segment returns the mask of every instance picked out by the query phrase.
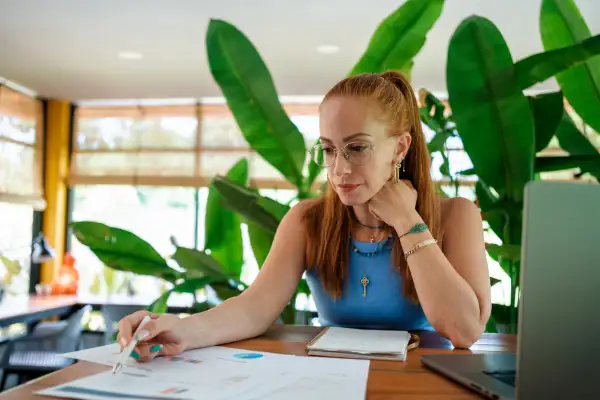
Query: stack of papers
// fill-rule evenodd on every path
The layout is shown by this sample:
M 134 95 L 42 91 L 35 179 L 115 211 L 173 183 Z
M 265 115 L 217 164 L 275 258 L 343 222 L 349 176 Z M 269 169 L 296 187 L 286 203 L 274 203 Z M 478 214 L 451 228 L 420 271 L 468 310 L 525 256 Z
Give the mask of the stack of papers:
M 362 359 L 401 361 L 406 361 L 407 350 L 411 337 L 410 333 L 406 331 L 380 330 L 371 330 L 355 329 L 339 327 L 327 327 L 307 345 L 308 355 L 336 357 Z
M 114 376 L 110 370 L 36 392 L 41 395 L 87 400 L 109 400 L 120 399 L 143 400 L 245 399 L 288 400 L 314 398 L 343 399 L 365 399 L 369 365 L 368 361 L 285 355 L 216 346 L 207 348 L 188 351 L 174 357 L 158 357 L 148 362 L 141 363 L 131 360 Z M 65 357 L 112 366 L 117 361 L 120 349 L 118 344 L 64 354 Z

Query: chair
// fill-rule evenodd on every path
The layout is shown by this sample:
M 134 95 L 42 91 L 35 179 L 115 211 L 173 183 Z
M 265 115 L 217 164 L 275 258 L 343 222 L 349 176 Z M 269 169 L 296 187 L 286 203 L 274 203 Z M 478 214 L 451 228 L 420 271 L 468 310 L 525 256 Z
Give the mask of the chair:
M 131 305 L 102 305 L 102 314 L 105 322 L 104 343 L 106 344 L 110 344 L 114 342 L 113 337 L 117 330 L 116 325 L 120 320 L 128 315 L 137 311 L 143 309 L 143 307 Z
M 0 383 L 0 392 L 4 390 L 7 378 L 10 374 L 17 374 L 19 385 L 23 382 L 69 366 L 76 361 L 59 355 L 68 352 L 80 350 L 82 331 L 82 319 L 85 313 L 90 311 L 92 308 L 89 304 L 73 313 L 65 322 L 64 327 L 58 331 L 52 330 L 48 332 L 38 331 L 31 335 L 9 341 L 1 357 L 0 366 L 3 370 L 2 379 Z

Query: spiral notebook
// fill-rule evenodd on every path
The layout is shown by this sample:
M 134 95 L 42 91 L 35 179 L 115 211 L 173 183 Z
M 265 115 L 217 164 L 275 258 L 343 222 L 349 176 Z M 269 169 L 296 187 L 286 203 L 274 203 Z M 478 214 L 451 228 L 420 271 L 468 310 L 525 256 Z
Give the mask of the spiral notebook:
M 308 343 L 306 347 L 308 355 L 332 357 L 362 359 L 379 360 L 402 361 L 406 360 L 407 352 L 411 349 L 418 346 L 419 340 L 418 336 L 412 335 L 406 331 L 382 330 L 371 330 L 337 327 L 326 327 L 312 341 Z

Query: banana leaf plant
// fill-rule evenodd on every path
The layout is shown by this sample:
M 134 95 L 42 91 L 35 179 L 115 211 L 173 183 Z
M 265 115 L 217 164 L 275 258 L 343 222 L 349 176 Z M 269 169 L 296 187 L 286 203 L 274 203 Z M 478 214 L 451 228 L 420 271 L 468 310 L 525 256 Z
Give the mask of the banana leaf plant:
M 474 167 L 470 172 L 477 175 L 476 194 L 484 218 L 502 242 L 500 246 L 490 245 L 487 252 L 498 261 L 511 280 L 510 302 L 508 306 L 494 304 L 488 330 L 494 330 L 499 323 L 509 332 L 516 332 L 517 322 L 518 285 L 520 277 L 520 253 L 524 188 L 539 172 L 560 170 L 577 167 L 594 171 L 600 166 L 600 158 L 591 152 L 564 157 L 536 157 L 537 153 L 546 148 L 554 135 L 561 137 L 560 142 L 583 148 L 584 137 L 575 129 L 563 108 L 563 96 L 561 92 L 550 93 L 538 96 L 526 96 L 523 91 L 531 86 L 584 63 L 591 57 L 600 53 L 600 36 L 593 37 L 566 47 L 533 55 L 514 63 L 509 49 L 501 33 L 491 21 L 478 15 L 464 19 L 452 36 L 449 45 L 446 72 L 449 101 L 459 135 Z
M 422 105 L 420 108 L 420 118 L 423 124 L 427 125 L 434 133 L 433 137 L 428 143 L 428 151 L 431 157 L 438 153 L 442 158 L 442 163 L 439 169 L 440 173 L 449 180 L 450 185 L 455 187 L 455 196 L 458 196 L 458 191 L 460 183 L 455 174 L 451 173 L 450 168 L 450 161 L 446 146 L 449 139 L 458 136 L 455 123 L 452 115 L 448 111 L 442 101 L 426 89 L 421 89 L 419 92 L 420 101 Z M 440 189 L 440 195 L 447 194 Z
M 566 99 L 576 112 L 596 133 L 600 134 L 600 56 L 588 57 L 584 62 L 574 67 L 556 74 L 556 79 Z M 540 12 L 540 33 L 544 49 L 549 51 L 571 46 L 584 41 L 592 37 L 591 33 L 574 0 L 542 0 Z
M 198 290 L 211 286 L 218 294 L 217 302 L 227 299 L 220 296 L 221 288 L 234 292 L 238 294 L 247 286 L 240 281 L 238 275 L 230 273 L 220 265 L 218 261 L 203 251 L 177 246 L 173 255 L 169 258 L 177 263 L 178 269 L 173 268 L 169 264 L 168 259 L 164 258 L 146 241 L 129 231 L 92 221 L 80 221 L 69 224 L 72 231 L 79 242 L 89 248 L 106 267 L 116 270 L 160 278 L 172 284 L 171 288 L 166 291 L 148 306 L 149 310 L 160 313 L 165 312 L 168 299 L 171 294 L 176 292 L 194 294 L 194 302 L 191 311 L 202 311 L 217 303 L 208 301 L 197 302 L 195 294 Z

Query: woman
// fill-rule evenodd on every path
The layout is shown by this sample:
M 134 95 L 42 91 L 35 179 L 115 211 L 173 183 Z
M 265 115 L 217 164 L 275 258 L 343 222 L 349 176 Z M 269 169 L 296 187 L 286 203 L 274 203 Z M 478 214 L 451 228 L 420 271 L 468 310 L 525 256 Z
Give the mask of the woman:
M 324 198 L 301 201 L 287 213 L 279 225 L 270 252 L 255 281 L 239 296 L 229 299 L 213 309 L 181 319 L 173 314 L 155 316 L 145 327 L 133 358 L 146 361 L 159 354 L 170 355 L 189 349 L 222 344 L 260 335 L 274 322 L 290 299 L 305 271 L 323 324 L 370 328 L 410 330 L 416 329 L 435 330 L 450 340 L 455 347 L 468 348 L 480 336 L 488 319 L 491 307 L 489 277 L 484 247 L 482 223 L 478 208 L 470 201 L 460 198 L 437 198 L 430 176 L 429 155 L 420 123 L 418 106 L 411 85 L 399 73 L 388 72 L 381 74 L 365 74 L 341 80 L 328 92 L 320 106 L 320 145 L 312 151 L 315 160 L 327 169 L 329 188 Z M 147 312 L 139 311 L 119 322 L 119 342 L 123 348 L 129 341 L 132 332 Z

